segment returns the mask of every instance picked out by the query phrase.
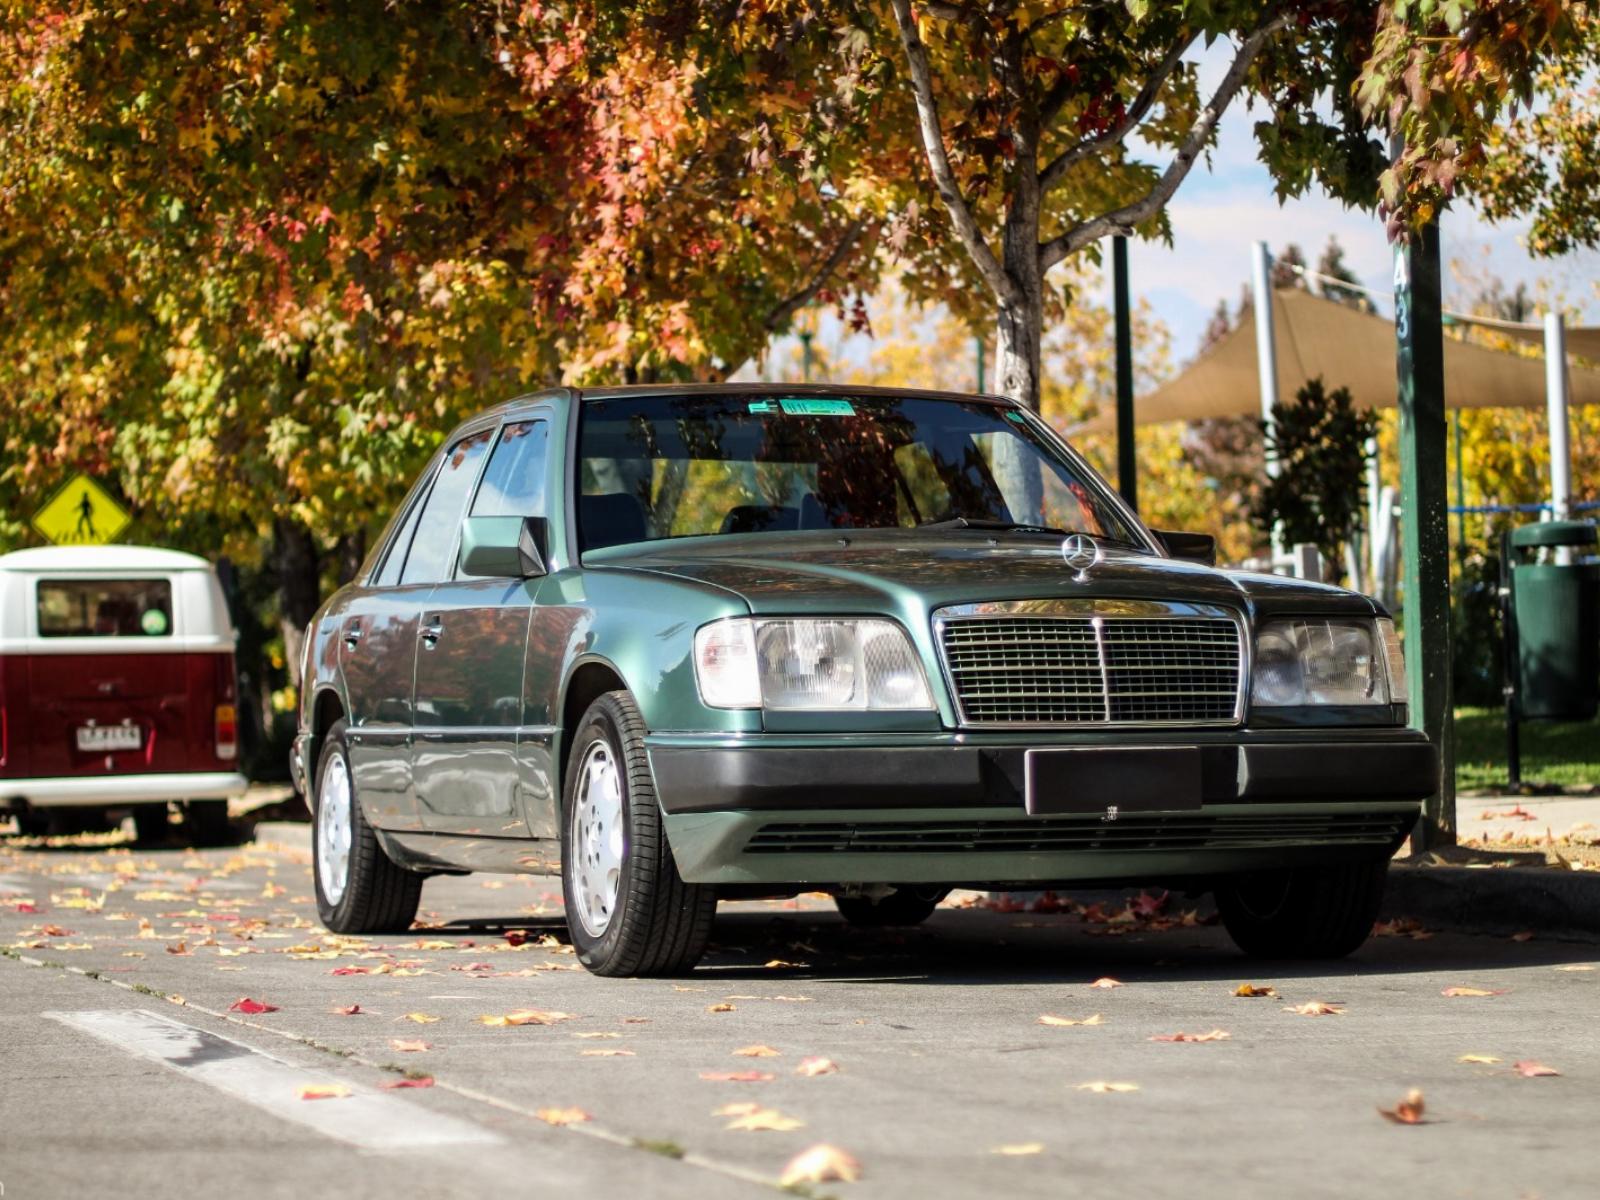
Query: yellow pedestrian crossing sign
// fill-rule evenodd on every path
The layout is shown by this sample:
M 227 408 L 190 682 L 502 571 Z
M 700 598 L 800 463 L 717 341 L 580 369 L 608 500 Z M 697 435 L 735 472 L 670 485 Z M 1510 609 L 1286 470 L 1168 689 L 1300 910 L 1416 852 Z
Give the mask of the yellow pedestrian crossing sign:
M 130 522 L 131 517 L 100 484 L 87 474 L 80 474 L 57 492 L 33 517 L 33 527 L 45 538 L 55 544 L 70 545 L 106 544 L 114 540 Z

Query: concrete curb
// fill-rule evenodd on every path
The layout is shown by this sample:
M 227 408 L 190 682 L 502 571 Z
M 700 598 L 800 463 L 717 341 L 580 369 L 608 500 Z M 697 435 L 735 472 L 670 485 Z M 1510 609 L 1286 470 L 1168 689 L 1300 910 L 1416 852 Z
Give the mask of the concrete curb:
M 1476 868 L 1441 866 L 1409 866 L 1396 863 L 1391 867 L 1383 912 L 1386 917 L 1412 917 L 1425 925 L 1502 932 L 1530 931 L 1600 937 L 1600 872 L 1576 872 L 1534 867 Z

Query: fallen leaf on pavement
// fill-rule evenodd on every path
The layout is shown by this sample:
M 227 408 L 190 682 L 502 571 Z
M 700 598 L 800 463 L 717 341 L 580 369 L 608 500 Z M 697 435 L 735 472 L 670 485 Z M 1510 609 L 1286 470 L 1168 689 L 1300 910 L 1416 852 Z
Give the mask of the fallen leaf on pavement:
M 1414 1125 L 1423 1123 L 1424 1103 L 1423 1093 L 1418 1089 L 1413 1089 L 1392 1109 L 1377 1108 L 1378 1113 L 1387 1120 L 1399 1124 Z
M 781 1051 L 766 1045 L 751 1045 L 734 1050 L 732 1054 L 737 1056 L 757 1058 L 776 1057 L 781 1055 Z
M 736 1117 L 724 1127 L 729 1130 L 788 1132 L 805 1126 L 803 1121 L 787 1116 L 777 1110 L 769 1108 L 760 1108 Z
M 617 1039 L 621 1037 L 621 1033 L 614 1031 L 585 1031 L 581 1032 L 574 1032 L 571 1036 L 581 1039 Z
M 1276 998 L 1278 994 L 1276 989 L 1272 985 L 1260 986 L 1248 983 L 1243 983 L 1235 990 L 1234 995 L 1238 997 L 1259 997 Z
M 1285 1006 L 1284 1011 L 1305 1016 L 1344 1015 L 1346 1010 L 1344 1006 L 1313 1000 L 1297 1006 Z
M 806 969 L 809 964 L 778 959 L 773 959 L 764 964 L 766 969 Z
M 711 1013 L 722 1013 L 735 1011 L 735 1005 L 723 1002 L 708 1006 L 707 1011 Z
M 1102 1016 L 1097 1013 L 1086 1018 L 1078 1019 L 1068 1018 L 1045 1013 L 1039 1017 L 1037 1023 L 1042 1025 L 1060 1027 L 1083 1026 L 1097 1026 L 1103 1024 Z
M 1127 1093 L 1139 1090 L 1139 1085 L 1131 1083 L 1100 1081 L 1091 1081 L 1077 1085 L 1077 1090 L 1083 1090 L 1098 1094 L 1113 1093 Z
M 1122 982 L 1110 977 L 1102 977 L 1087 985 L 1092 988 L 1103 989 L 1111 989 L 1125 986 Z
M 328 1085 L 308 1085 L 300 1088 L 298 1094 L 300 1100 L 316 1100 L 346 1098 L 351 1094 L 351 1090 L 348 1086 L 341 1084 L 332 1084 Z
M 390 1039 L 390 1047 L 397 1052 L 422 1052 L 432 1049 L 431 1044 L 425 1041 L 417 1039 Z
M 1534 931 L 1528 930 L 1524 930 L 1511 935 L 1510 940 L 1521 943 L 1530 942 L 1535 936 Z
M 405 1015 L 397 1020 L 404 1020 L 420 1024 L 434 1023 L 443 1019 L 439 1016 L 422 1012 L 412 1012 Z
M 1513 1069 L 1518 1074 L 1524 1077 L 1539 1077 L 1560 1076 L 1561 1072 L 1547 1065 L 1535 1060 L 1520 1060 L 1513 1064 Z
M 408 1077 L 386 1082 L 380 1085 L 385 1090 L 412 1088 L 430 1088 L 434 1086 L 434 1079 L 430 1076 L 420 1076 L 418 1077 Z
M 1569 972 L 1591 972 L 1597 969 L 1593 964 L 1567 964 L 1555 967 L 1556 971 Z
M 1457 1061 L 1464 1064 L 1475 1064 L 1490 1065 L 1499 1063 L 1501 1059 L 1495 1056 L 1476 1054 L 1467 1054 L 1459 1057 Z
M 334 976 L 342 976 L 365 975 L 370 974 L 371 969 L 367 967 L 353 966 L 342 966 L 331 969 L 330 974 Z
M 573 1014 L 561 1012 L 538 1010 L 518 1010 L 504 1015 L 483 1015 L 478 1018 L 479 1022 L 486 1025 L 500 1027 L 530 1025 L 550 1025 L 566 1020 L 573 1019 Z
M 609 1048 L 582 1050 L 580 1056 L 591 1057 L 629 1057 L 636 1056 L 634 1051 L 626 1049 Z
M 186 956 L 192 954 L 188 948 L 185 941 L 181 940 L 165 947 L 167 953 L 176 956 Z
M 1231 1038 L 1231 1033 L 1218 1029 L 1213 1029 L 1206 1033 L 1198 1034 L 1182 1032 L 1163 1035 L 1155 1035 L 1148 1039 L 1153 1042 L 1178 1043 L 1202 1043 L 1222 1041 Z
M 773 1080 L 775 1076 L 771 1073 L 749 1070 L 734 1072 L 700 1072 L 699 1078 L 706 1081 L 723 1082 L 764 1082 Z
M 795 1074 L 807 1077 L 813 1077 L 836 1072 L 840 1069 L 831 1059 L 819 1056 L 809 1056 L 801 1059 L 795 1070 Z
M 333 1014 L 342 1016 L 363 1015 L 367 1015 L 358 1003 L 343 1007 L 336 1007 L 330 1010 Z
M 535 1114 L 539 1119 L 553 1126 L 566 1126 L 589 1121 L 593 1119 L 589 1113 L 579 1107 L 568 1107 L 566 1108 L 545 1108 L 537 1110 Z
M 1028 1142 L 1030 1143 L 1011 1144 L 998 1146 L 991 1149 L 989 1153 L 1007 1156 L 1023 1156 L 1040 1154 L 1044 1149 L 1043 1144 L 1038 1142 Z
M 229 1006 L 229 1011 L 252 1015 L 279 1011 L 277 1006 L 258 1001 L 247 997 L 242 997 Z
M 780 1187 L 789 1188 L 801 1183 L 854 1182 L 862 1177 L 862 1167 L 859 1161 L 849 1154 L 833 1146 L 820 1144 L 807 1149 L 793 1158 L 784 1169 L 779 1180 Z
M 1443 989 L 1442 995 L 1446 997 L 1488 997 L 1506 994 L 1509 989 L 1483 989 L 1460 986 L 1454 986 Z

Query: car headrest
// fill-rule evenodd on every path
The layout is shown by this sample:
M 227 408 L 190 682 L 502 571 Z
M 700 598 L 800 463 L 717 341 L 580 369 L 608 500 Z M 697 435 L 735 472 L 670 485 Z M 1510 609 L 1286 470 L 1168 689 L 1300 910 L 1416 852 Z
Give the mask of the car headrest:
M 739 505 L 730 510 L 723 520 L 720 532 L 725 533 L 742 533 L 778 530 L 792 530 L 800 528 L 800 509 L 793 507 L 770 505 Z
M 596 495 L 582 495 L 579 504 L 579 518 L 581 541 L 584 549 L 599 549 L 614 545 L 648 540 L 648 524 L 644 507 L 637 497 L 626 493 L 609 493 Z

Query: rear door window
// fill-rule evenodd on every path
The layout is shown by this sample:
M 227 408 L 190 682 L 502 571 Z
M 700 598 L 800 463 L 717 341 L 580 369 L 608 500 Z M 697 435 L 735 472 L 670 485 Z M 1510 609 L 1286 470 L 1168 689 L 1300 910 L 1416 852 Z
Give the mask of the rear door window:
M 117 637 L 150 638 L 170 636 L 173 631 L 171 582 L 165 579 L 121 580 L 40 580 L 37 586 L 37 616 L 40 637 Z
M 540 517 L 545 515 L 545 482 L 549 437 L 549 424 L 542 420 L 508 423 L 503 429 L 485 471 L 483 480 L 471 509 L 472 516 Z
M 401 584 L 439 582 L 449 578 L 451 559 L 467 498 L 478 475 L 480 463 L 494 435 L 493 429 L 468 436 L 451 448 L 441 465 L 430 493 L 423 507 L 401 577 Z

